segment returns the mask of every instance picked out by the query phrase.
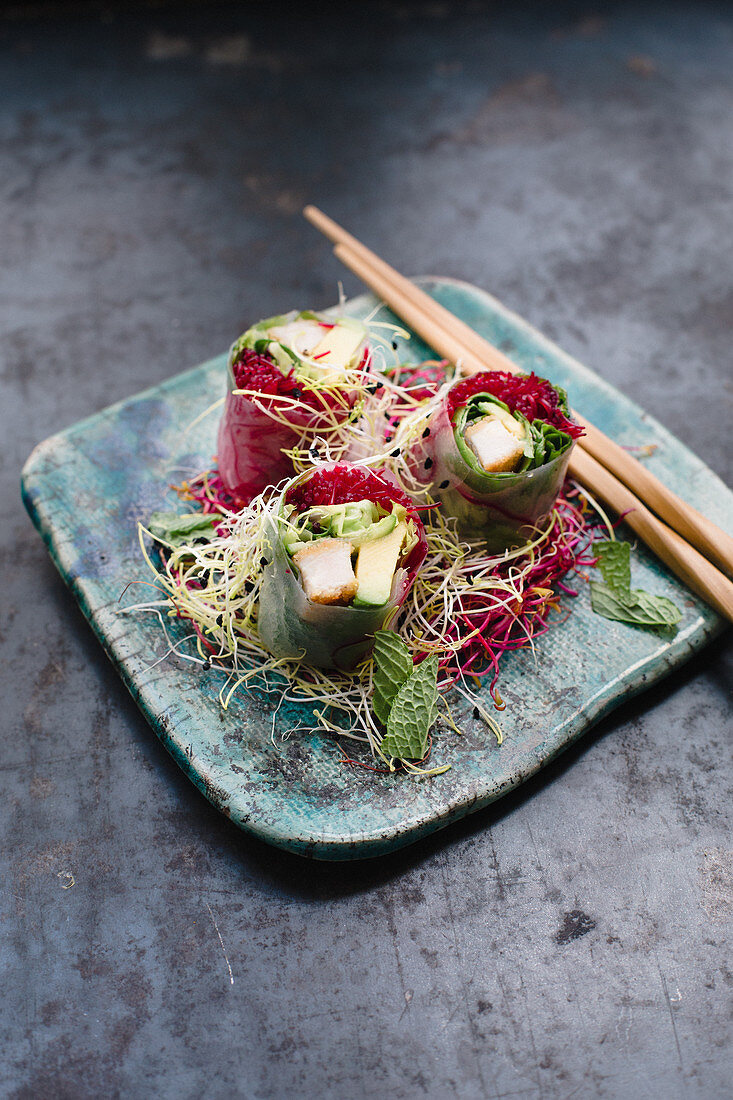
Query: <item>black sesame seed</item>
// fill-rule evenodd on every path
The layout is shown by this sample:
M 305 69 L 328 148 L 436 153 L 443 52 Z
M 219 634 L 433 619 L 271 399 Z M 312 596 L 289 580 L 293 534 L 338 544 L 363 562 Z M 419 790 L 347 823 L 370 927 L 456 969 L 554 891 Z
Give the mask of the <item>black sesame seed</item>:
M 203 670 L 207 671 L 210 670 L 211 666 L 211 662 L 209 660 L 205 660 L 207 661 L 204 661 L 202 666 Z
M 398 457 L 401 453 L 401 451 L 399 447 L 391 452 L 390 453 L 391 457 Z
M 431 458 L 427 458 L 424 463 L 424 468 L 427 470 L 431 468 L 433 464 L 433 460 Z
M 218 626 L 222 626 L 224 618 L 223 614 L 221 614 L 216 618 L 216 623 Z
M 393 439 L 393 436 L 391 435 L 387 435 L 385 438 L 385 442 L 387 443 L 391 443 Z
M 476 705 L 473 709 L 473 716 L 476 720 L 477 719 L 481 717 L 479 709 Z
M 301 399 L 303 395 L 301 388 L 295 387 L 292 391 L 292 397 L 297 400 Z
M 430 435 L 431 431 L 430 427 L 426 427 L 422 434 L 422 438 L 426 438 Z
M 442 489 L 446 489 L 449 485 L 450 484 L 449 480 L 444 480 L 444 481 L 440 483 L 439 488 Z
M 395 350 L 397 350 L 398 346 L 398 344 L 396 340 L 393 340 L 392 343 L 392 348 Z

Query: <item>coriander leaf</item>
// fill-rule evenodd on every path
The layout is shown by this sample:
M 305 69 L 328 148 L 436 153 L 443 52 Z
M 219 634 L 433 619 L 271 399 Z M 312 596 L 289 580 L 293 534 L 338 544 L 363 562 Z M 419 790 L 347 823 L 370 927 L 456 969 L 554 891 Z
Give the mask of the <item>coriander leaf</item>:
M 620 589 L 629 590 L 631 583 L 630 558 L 630 546 L 627 542 L 604 540 L 593 542 L 592 551 L 598 555 L 598 566 L 607 585 L 616 590 Z
M 380 630 L 375 633 L 375 642 L 373 654 L 374 662 L 374 692 L 372 702 L 373 711 L 379 720 L 386 724 L 389 716 L 393 701 L 399 690 L 413 672 L 413 662 L 409 650 L 396 632 L 388 630 Z
M 155 512 L 151 516 L 147 526 L 150 533 L 154 539 L 175 547 L 196 541 L 207 541 L 216 535 L 215 524 L 211 517 L 200 512 L 183 514 L 168 512 Z
M 392 705 L 387 722 L 387 732 L 381 743 L 381 751 L 385 756 L 418 761 L 425 756 L 428 732 L 437 718 L 437 689 L 438 657 L 433 655 L 421 663 L 399 690 Z
M 599 582 L 590 582 L 592 611 L 609 619 L 642 626 L 657 627 L 673 627 L 682 619 L 682 613 L 667 597 L 652 595 L 641 590 L 621 590 Z

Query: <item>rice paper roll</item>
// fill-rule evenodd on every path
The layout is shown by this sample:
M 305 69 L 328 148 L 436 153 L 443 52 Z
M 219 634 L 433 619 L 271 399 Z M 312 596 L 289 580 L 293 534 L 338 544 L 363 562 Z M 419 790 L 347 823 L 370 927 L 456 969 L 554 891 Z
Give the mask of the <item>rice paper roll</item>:
M 314 667 L 351 670 L 372 651 L 374 633 L 391 622 L 407 596 L 427 552 L 425 532 L 412 500 L 385 476 L 363 466 L 342 462 L 325 464 L 296 478 L 281 496 L 271 522 L 269 537 L 269 561 L 265 568 L 259 605 L 258 630 L 263 645 L 275 656 L 298 657 Z
M 440 502 L 445 515 L 455 517 L 460 534 L 470 538 L 484 538 L 488 551 L 499 552 L 527 541 L 533 531 L 550 512 L 563 484 L 575 439 L 582 434 L 582 427 L 571 420 L 565 391 L 534 374 L 523 375 L 497 371 L 480 373 L 452 385 L 429 424 L 429 432 L 413 453 L 412 460 L 420 481 L 431 484 L 432 495 Z
M 347 419 L 357 399 L 353 388 L 354 370 L 368 370 L 369 360 L 365 325 L 350 318 L 333 318 L 325 314 L 295 311 L 263 320 L 248 330 L 233 344 L 228 357 L 228 384 L 225 405 L 218 432 L 218 468 L 226 491 L 243 504 L 269 487 L 293 475 L 292 460 L 283 452 L 293 448 L 305 433 L 314 438 L 334 423 Z

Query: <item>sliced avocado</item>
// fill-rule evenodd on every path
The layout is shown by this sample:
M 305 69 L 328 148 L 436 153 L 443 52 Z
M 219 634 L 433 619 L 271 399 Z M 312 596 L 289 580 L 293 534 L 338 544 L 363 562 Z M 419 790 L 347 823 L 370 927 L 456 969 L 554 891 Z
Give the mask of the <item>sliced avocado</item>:
M 341 323 L 336 323 L 333 328 L 324 331 L 324 335 L 312 352 L 310 357 L 324 367 L 333 365 L 347 367 L 355 357 L 364 339 L 365 332 L 362 326 L 354 327 Z
M 286 544 L 285 548 L 290 556 L 293 557 L 302 550 L 313 545 L 313 540 L 307 541 L 296 540 L 296 541 Z
M 379 519 L 376 505 L 369 501 L 358 501 L 335 505 L 315 506 L 301 515 L 296 524 L 284 524 L 283 542 L 288 553 L 292 555 L 309 543 L 328 537 L 347 539 L 355 550 L 365 543 L 377 541 L 390 534 L 400 524 L 405 525 L 405 508 L 396 504 L 392 513 Z M 284 519 L 292 519 L 292 508 Z
M 400 521 L 391 532 L 377 539 L 364 542 L 359 549 L 355 572 L 358 586 L 353 606 L 381 606 L 389 600 L 393 579 L 406 531 L 406 524 Z
M 398 517 L 394 514 L 390 514 L 366 528 L 350 537 L 351 544 L 357 547 L 378 540 L 391 533 L 398 526 Z
M 319 518 L 343 515 L 354 516 L 362 516 L 366 522 L 371 522 L 376 516 L 376 507 L 373 502 L 365 500 L 337 504 L 312 506 L 307 513 Z
M 373 502 L 352 502 L 338 506 L 325 506 L 317 511 L 325 513 L 319 522 L 334 536 L 348 538 L 356 548 L 366 541 L 373 541 L 391 532 L 402 517 L 393 513 L 378 520 L 376 507 Z
M 297 543 L 301 542 L 300 533 L 291 527 L 288 527 L 283 530 L 282 541 L 284 546 L 287 551 L 292 554 L 293 552 L 292 547 Z
M 506 429 L 510 433 L 521 439 L 524 438 L 525 432 L 524 425 L 510 412 L 501 405 L 490 402 L 477 402 L 477 407 L 484 413 L 500 421 Z
M 266 349 L 276 362 L 282 371 L 286 373 L 293 369 L 295 358 L 294 353 L 290 352 L 286 347 L 278 342 L 271 341 L 266 344 Z

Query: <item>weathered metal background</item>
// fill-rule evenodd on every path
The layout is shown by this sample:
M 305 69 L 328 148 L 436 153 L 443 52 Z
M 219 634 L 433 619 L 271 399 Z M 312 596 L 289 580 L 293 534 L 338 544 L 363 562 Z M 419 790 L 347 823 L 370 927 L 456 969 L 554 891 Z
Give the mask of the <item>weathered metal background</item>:
M 454 275 L 481 284 L 637 400 L 730 480 L 733 175 L 733 14 L 723 5 L 572 7 L 512 15 L 476 2 L 300 9 L 213 6 L 11 10 L 0 22 L 0 302 L 3 439 L 3 678 L 0 1092 L 17 1097 L 181 1096 L 310 1097 L 720 1097 L 731 1082 L 729 938 L 733 896 L 730 808 L 731 650 L 725 638 L 670 682 L 629 704 L 539 778 L 505 801 L 402 854 L 355 867 L 309 864 L 243 838 L 199 796 L 151 735 L 52 567 L 19 502 L 17 474 L 33 443 L 87 414 L 215 354 L 253 317 L 297 305 L 328 305 L 338 279 L 358 291 L 298 212 L 303 201 L 316 201 L 404 271 Z

